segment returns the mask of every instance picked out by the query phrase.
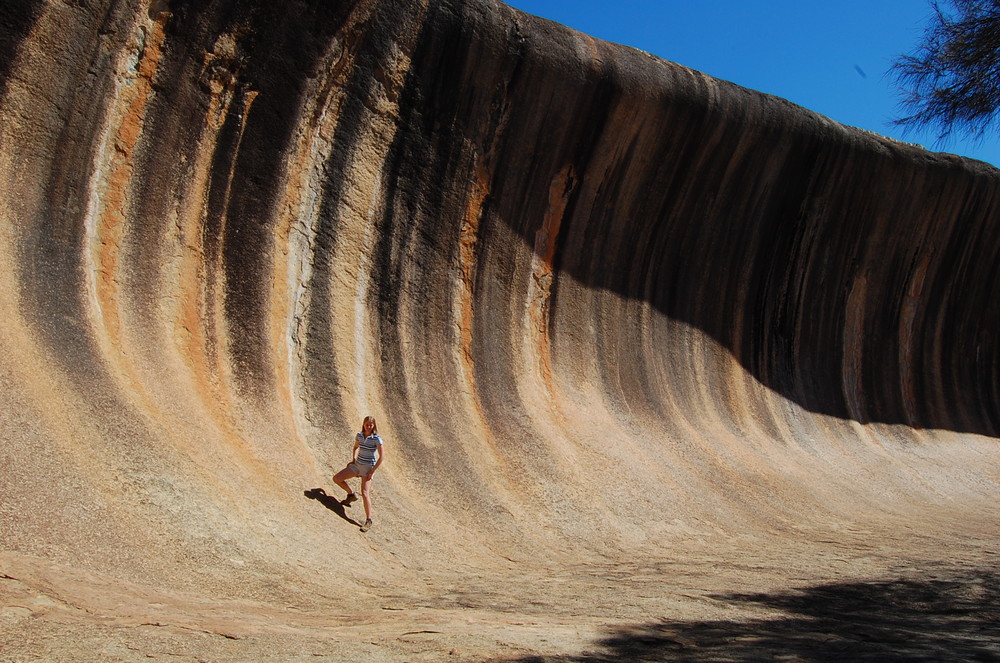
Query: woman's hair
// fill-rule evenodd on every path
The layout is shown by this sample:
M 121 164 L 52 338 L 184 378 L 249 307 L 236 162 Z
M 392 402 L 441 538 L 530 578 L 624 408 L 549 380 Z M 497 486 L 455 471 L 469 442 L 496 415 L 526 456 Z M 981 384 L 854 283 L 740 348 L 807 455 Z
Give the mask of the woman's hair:
M 375 418 L 369 415 L 364 418 L 361 429 L 363 434 L 364 429 L 364 425 L 370 422 L 372 426 L 372 434 L 378 434 L 377 424 Z

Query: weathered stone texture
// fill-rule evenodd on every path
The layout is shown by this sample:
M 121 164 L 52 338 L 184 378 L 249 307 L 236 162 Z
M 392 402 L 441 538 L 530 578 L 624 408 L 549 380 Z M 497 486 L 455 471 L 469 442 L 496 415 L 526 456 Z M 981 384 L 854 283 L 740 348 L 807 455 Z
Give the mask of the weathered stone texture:
M 988 165 L 901 144 L 625 47 L 604 43 L 489 0 L 391 0 L 251 2 L 13 0 L 0 6 L 0 387 L 2 549 L 170 586 L 239 594 L 267 578 L 308 576 L 319 568 L 336 587 L 377 586 L 376 578 L 492 560 L 612 558 L 622 550 L 663 551 L 679 538 L 736 537 L 853 525 L 983 531 L 1000 487 L 1000 342 L 1000 173 Z M 352 432 L 366 412 L 377 415 L 390 452 L 375 501 L 397 550 L 367 572 L 367 551 L 345 544 L 302 490 L 324 484 L 349 455 Z

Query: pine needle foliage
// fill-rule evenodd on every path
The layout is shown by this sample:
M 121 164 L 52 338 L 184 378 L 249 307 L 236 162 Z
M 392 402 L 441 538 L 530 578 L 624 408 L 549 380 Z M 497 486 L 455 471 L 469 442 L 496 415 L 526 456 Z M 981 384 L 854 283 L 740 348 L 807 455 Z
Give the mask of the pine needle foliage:
M 947 0 L 947 2 L 932 2 L 933 13 L 921 43 L 912 54 L 900 56 L 894 63 L 890 72 L 900 86 L 902 117 L 894 123 L 909 129 L 937 128 L 939 140 L 944 141 L 954 132 L 966 134 L 980 139 L 999 130 L 998 115 L 1000 108 L 1000 0 Z

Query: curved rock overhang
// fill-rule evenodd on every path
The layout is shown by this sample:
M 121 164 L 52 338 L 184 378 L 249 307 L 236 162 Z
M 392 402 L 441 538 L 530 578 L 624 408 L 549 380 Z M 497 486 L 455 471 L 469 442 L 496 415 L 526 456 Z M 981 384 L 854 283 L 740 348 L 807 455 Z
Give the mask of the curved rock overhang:
M 18 2 L 0 7 L 0 272 L 0 341 L 3 549 L 171 584 L 180 565 L 196 587 L 230 587 L 246 574 L 277 568 L 354 569 L 367 553 L 349 548 L 332 560 L 328 514 L 301 497 L 345 461 L 362 415 L 376 414 L 390 454 L 377 500 L 411 566 L 448 567 L 504 556 L 519 563 L 661 548 L 682 539 L 908 523 L 959 529 L 992 513 L 998 486 L 998 299 L 1000 178 L 995 168 L 851 129 L 778 98 L 738 87 L 630 48 L 604 43 L 489 0 L 358 0 L 354 2 Z M 361 571 L 350 582 L 374 582 L 375 571 Z

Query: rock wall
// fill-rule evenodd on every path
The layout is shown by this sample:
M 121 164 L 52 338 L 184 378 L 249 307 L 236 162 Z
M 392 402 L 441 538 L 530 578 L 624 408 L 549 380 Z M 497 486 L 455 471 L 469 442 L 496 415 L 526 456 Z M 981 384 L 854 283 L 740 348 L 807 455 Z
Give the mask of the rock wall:
M 670 546 L 672 541 L 907 523 L 958 529 L 993 509 L 1000 480 L 998 378 L 1000 174 L 990 166 L 901 144 L 626 47 L 601 42 L 489 0 L 392 0 L 249 2 L 15 0 L 0 7 L 0 326 L 1 509 L 4 550 L 165 584 L 233 591 L 254 581 L 360 568 L 344 584 L 375 583 L 379 573 L 536 559 L 577 560 Z M 376 507 L 395 548 L 379 551 L 380 572 L 303 490 L 324 485 L 349 457 L 353 433 L 365 413 L 375 414 L 387 443 L 387 463 L 376 483 Z

